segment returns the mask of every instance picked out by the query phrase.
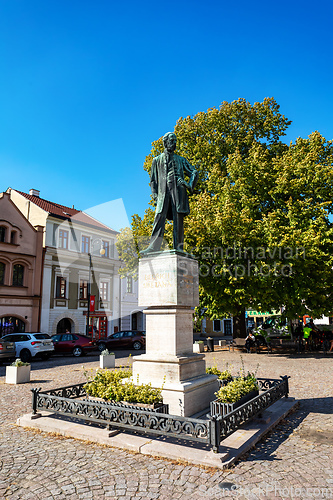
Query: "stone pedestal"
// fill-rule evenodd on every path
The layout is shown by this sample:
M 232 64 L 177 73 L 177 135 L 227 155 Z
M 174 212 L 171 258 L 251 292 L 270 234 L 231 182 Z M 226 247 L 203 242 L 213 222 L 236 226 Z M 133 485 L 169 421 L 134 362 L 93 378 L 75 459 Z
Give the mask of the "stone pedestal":
M 148 307 L 144 312 L 146 316 L 146 354 L 140 355 L 133 358 L 133 379 L 135 383 L 139 378 L 139 383 L 150 383 L 155 387 L 163 387 L 163 402 L 169 404 L 171 414 L 177 415 L 190 416 L 208 407 L 210 402 L 215 398 L 214 394 L 218 389 L 217 376 L 205 374 L 205 366 L 204 355 L 193 353 L 193 317 L 194 307 L 199 304 L 198 262 L 188 255 L 173 251 L 151 254 L 139 260 L 139 306 Z

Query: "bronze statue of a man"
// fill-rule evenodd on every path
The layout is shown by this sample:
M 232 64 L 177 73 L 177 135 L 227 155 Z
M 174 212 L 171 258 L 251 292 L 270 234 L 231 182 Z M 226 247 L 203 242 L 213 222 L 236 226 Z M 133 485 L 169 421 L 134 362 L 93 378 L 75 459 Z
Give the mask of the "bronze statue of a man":
M 183 218 L 190 212 L 187 190 L 192 193 L 198 180 L 198 171 L 184 158 L 174 153 L 176 146 L 177 139 L 175 133 L 167 132 L 163 138 L 164 152 L 153 159 L 151 171 L 151 177 L 150 184 L 153 198 L 156 202 L 156 206 L 155 217 L 150 242 L 148 248 L 142 251 L 141 254 L 159 251 L 163 240 L 166 219 L 173 220 L 173 248 L 183 252 L 184 234 Z M 184 173 L 189 177 L 189 182 L 185 182 Z

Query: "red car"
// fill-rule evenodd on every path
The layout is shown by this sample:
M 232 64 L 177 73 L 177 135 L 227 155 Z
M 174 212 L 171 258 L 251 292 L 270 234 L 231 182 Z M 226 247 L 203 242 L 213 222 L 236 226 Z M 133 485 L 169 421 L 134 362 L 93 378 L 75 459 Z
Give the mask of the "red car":
M 97 343 L 98 348 L 101 352 L 106 349 L 111 350 L 111 351 L 115 348 L 132 348 L 136 350 L 144 349 L 145 345 L 145 331 L 128 330 L 126 331 L 120 331 L 111 335 L 107 338 L 98 340 Z
M 83 335 L 77 334 L 65 333 L 67 334 L 58 334 L 51 337 L 54 345 L 55 353 L 58 354 L 71 354 L 76 357 L 80 356 L 97 349 L 96 342 L 91 340 L 89 337 Z

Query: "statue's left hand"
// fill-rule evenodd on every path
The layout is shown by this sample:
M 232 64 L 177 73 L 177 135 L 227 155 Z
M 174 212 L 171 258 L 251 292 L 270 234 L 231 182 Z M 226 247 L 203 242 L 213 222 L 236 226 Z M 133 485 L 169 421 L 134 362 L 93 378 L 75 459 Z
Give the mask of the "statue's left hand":
M 190 189 L 190 187 L 188 183 L 183 179 L 182 178 L 178 178 L 177 183 L 178 186 L 182 185 L 188 189 Z

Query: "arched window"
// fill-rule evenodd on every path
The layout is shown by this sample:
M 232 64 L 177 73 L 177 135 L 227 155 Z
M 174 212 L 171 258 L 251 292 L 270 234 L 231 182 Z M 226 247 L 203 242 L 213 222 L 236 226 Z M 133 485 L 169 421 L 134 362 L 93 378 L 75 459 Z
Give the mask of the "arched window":
M 13 266 L 13 280 L 12 282 L 13 286 L 23 286 L 24 280 L 24 266 L 20 264 L 17 264 Z
M 2 226 L 0 226 L 0 242 L 5 242 L 6 240 L 5 241 L 6 235 L 6 227 Z
M 3 285 L 4 284 L 5 276 L 5 267 L 6 267 L 4 263 L 0 262 L 0 285 Z
M 25 332 L 25 322 L 20 319 L 16 317 L 12 317 L 6 316 L 8 317 L 4 317 L 0 318 L 0 337 L 1 337 L 7 334 L 16 333 L 20 333 Z

